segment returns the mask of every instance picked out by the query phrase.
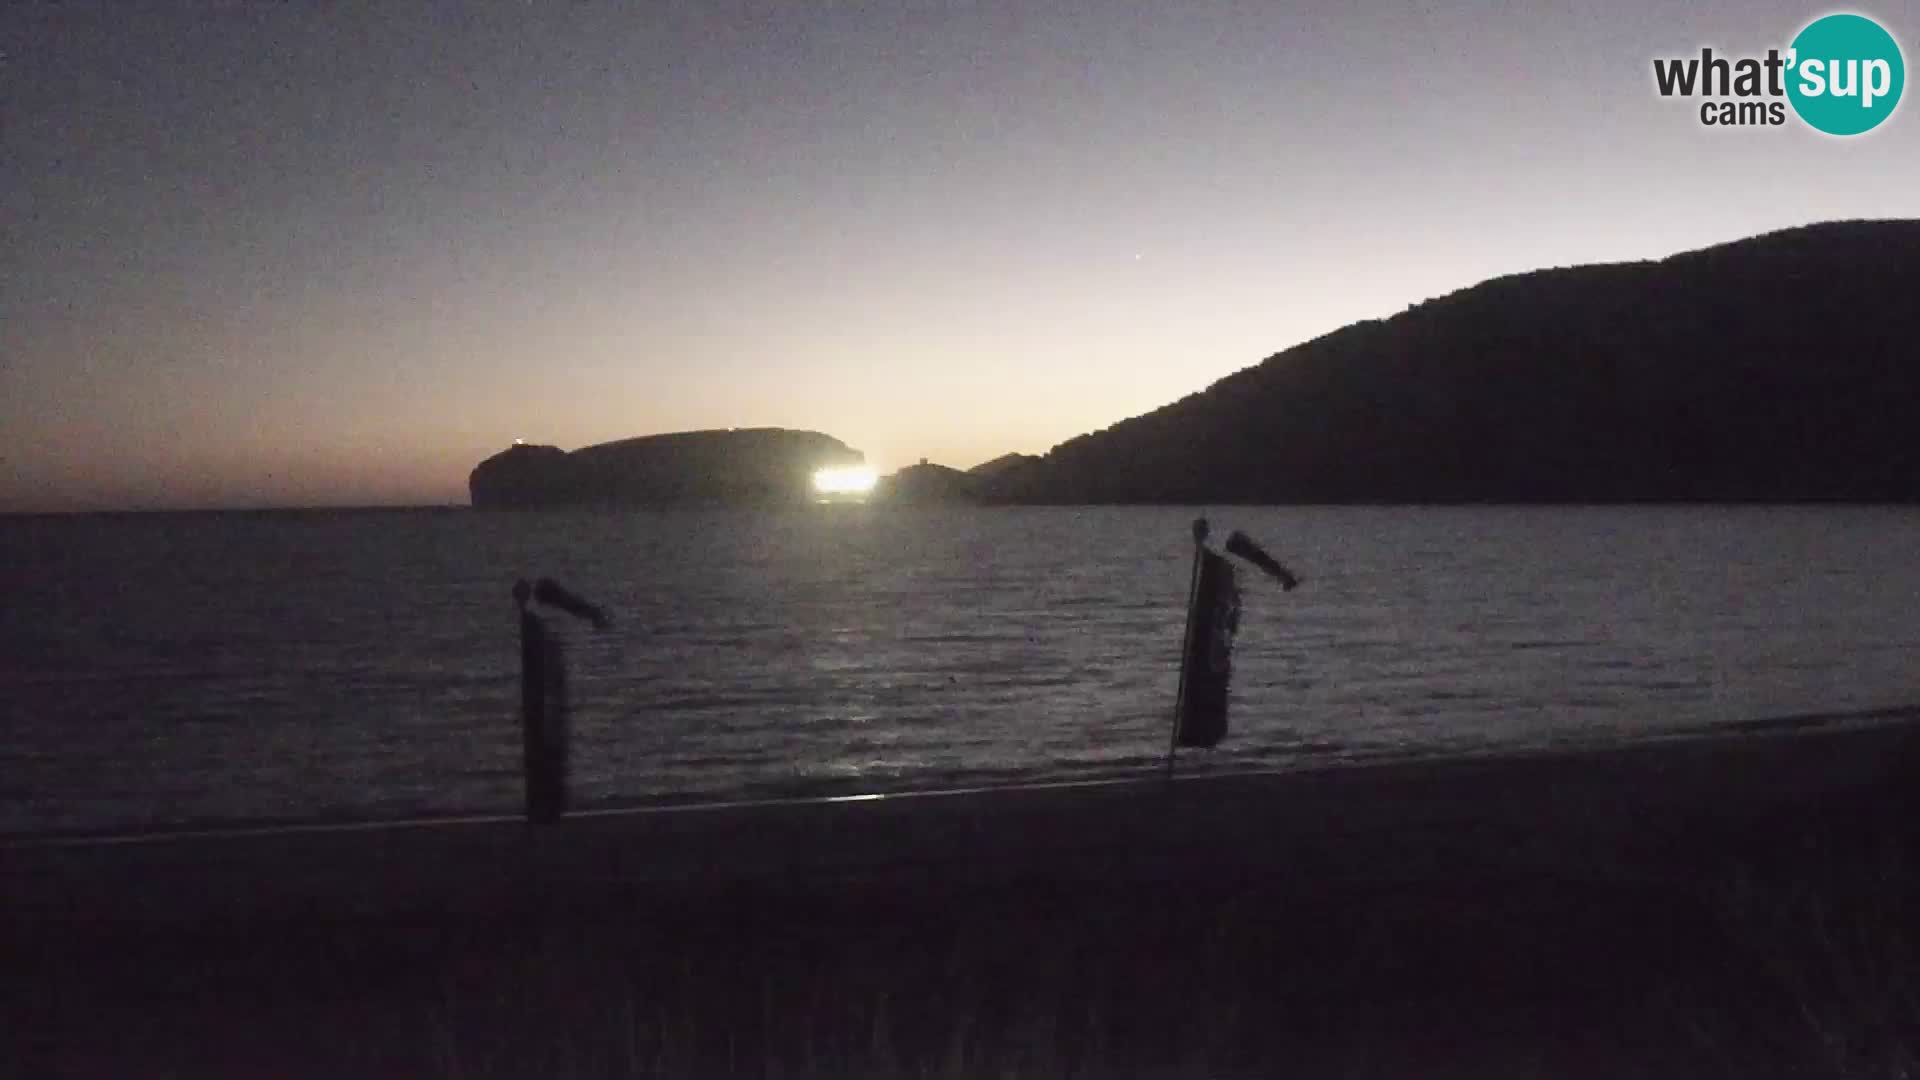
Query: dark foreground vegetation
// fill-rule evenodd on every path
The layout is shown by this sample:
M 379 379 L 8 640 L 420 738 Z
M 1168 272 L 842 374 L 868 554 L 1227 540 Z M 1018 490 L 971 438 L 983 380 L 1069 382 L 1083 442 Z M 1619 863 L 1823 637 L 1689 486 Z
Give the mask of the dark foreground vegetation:
M 1433 1076 L 1910 1076 L 1920 1069 L 1920 869 L 1911 786 L 1897 780 L 1762 806 L 1706 805 L 1684 813 L 1608 815 L 1534 794 L 1538 815 L 1335 836 L 1300 835 L 1268 847 L 1255 827 L 1209 856 L 1163 851 L 1060 871 L 1037 861 L 990 876 L 930 867 L 541 895 L 521 910 L 393 912 L 354 920 L 306 914 L 169 930 L 44 919 L 10 925 L 3 1031 L 18 1075 L 117 1076 Z

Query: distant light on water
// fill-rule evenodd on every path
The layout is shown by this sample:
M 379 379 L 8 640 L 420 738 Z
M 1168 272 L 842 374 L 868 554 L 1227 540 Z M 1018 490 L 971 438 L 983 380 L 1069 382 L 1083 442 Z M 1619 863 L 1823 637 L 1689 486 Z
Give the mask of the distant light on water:
M 823 496 L 833 496 L 862 495 L 870 492 L 876 484 L 877 475 L 871 467 L 862 466 L 836 466 L 819 469 L 813 475 L 813 485 L 816 492 Z

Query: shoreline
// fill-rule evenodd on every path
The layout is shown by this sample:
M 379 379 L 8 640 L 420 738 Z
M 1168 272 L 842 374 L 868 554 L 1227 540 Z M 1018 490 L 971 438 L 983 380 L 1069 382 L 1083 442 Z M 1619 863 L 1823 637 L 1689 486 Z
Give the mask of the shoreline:
M 1800 713 L 1703 724 L 1593 740 L 1436 750 L 1410 754 L 1387 752 L 1338 758 L 1304 758 L 1287 767 L 1213 767 L 1175 776 L 1175 782 L 1199 784 L 1252 779 L 1270 780 L 1405 767 L 1414 768 L 1477 761 L 1521 761 L 1546 757 L 1601 755 L 1680 743 L 1848 731 L 1920 721 L 1920 703 L 1845 711 Z M 523 825 L 523 814 L 507 810 L 472 810 L 387 817 L 327 816 L 214 820 L 94 829 L 85 827 L 0 833 L 0 860 L 13 851 L 217 841 L 322 833 L 364 833 L 486 825 Z M 931 800 L 1084 789 L 1147 789 L 1163 785 L 1160 765 L 1143 768 L 1100 770 L 1048 779 L 888 789 L 727 797 L 665 795 L 650 800 L 616 799 L 592 803 L 567 811 L 566 820 L 768 810 L 882 801 Z
M 646 896 L 695 896 L 732 889 L 910 878 L 970 884 L 1036 876 L 1083 881 L 1155 879 L 1205 866 L 1249 874 L 1297 852 L 1401 843 L 1405 838 L 1665 833 L 1707 822 L 1719 825 L 1868 792 L 1901 792 L 1920 779 L 1920 708 L 1830 718 L 1791 718 L 1732 733 L 1638 741 L 1602 749 L 1536 751 L 1395 761 L 1274 773 L 1228 772 L 1177 777 L 1170 787 L 1157 777 L 878 795 L 576 811 L 555 826 L 531 826 L 512 814 L 70 839 L 0 844 L 0 899 L 23 923 L 163 923 L 527 910 L 560 901 L 588 906 Z

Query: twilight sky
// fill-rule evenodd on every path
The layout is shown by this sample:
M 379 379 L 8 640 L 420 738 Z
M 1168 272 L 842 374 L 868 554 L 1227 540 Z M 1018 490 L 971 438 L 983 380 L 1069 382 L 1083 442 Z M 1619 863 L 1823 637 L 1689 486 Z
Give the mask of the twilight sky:
M 826 430 L 885 470 L 925 457 L 962 468 L 1010 450 L 1035 451 L 1166 403 L 1306 338 L 1510 271 L 1654 256 L 1780 227 L 1840 217 L 1920 217 L 1920 102 L 1908 101 L 1878 132 L 1839 141 L 1803 127 L 1706 129 L 1693 103 L 1656 96 L 1651 59 L 1716 50 L 1762 55 L 1829 7 L 1773 2 L 1519 4 L 821 1 L 764 4 L 132 4 L 0 12 L 0 510 L 464 502 L 467 470 L 517 437 L 565 446 L 689 428 L 772 425 Z M 1920 5 L 1885 3 L 1852 9 L 1879 19 L 1919 63 Z

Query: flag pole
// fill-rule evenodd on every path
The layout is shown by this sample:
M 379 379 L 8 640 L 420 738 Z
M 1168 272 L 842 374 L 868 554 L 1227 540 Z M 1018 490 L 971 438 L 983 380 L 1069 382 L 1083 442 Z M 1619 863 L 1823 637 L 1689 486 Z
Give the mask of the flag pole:
M 1187 679 L 1187 665 L 1191 650 L 1191 638 L 1193 627 L 1193 612 L 1200 576 L 1204 546 L 1210 529 L 1205 517 L 1198 517 L 1192 524 L 1194 551 L 1185 627 L 1183 631 L 1178 684 L 1172 717 L 1164 775 L 1167 785 L 1171 784 L 1177 750 L 1180 721 Z

